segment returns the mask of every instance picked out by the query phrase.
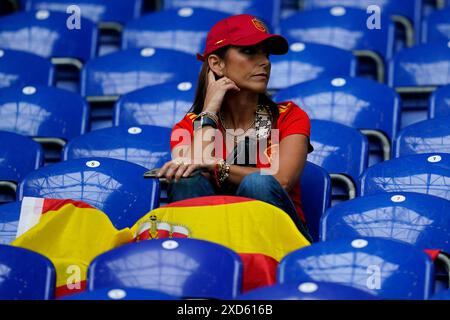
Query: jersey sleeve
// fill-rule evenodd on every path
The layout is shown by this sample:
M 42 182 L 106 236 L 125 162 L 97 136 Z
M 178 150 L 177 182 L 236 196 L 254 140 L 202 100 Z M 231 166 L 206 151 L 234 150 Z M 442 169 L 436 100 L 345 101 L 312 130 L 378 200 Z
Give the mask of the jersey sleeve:
M 298 106 L 292 102 L 287 102 L 279 104 L 279 113 L 278 126 L 280 138 L 280 141 L 286 137 L 293 134 L 301 134 L 310 137 L 310 132 L 311 126 L 309 117 L 305 111 Z
M 171 140 L 170 142 L 171 150 L 177 146 L 190 145 L 193 135 L 193 122 L 197 115 L 193 113 L 187 113 L 184 118 L 173 127 L 171 134 Z

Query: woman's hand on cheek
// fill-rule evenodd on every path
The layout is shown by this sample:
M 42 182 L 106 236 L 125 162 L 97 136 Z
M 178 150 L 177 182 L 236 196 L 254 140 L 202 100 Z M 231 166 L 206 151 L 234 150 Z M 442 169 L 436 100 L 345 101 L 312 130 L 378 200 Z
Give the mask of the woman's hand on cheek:
M 217 80 L 215 78 L 213 71 L 210 70 L 208 73 L 208 82 L 203 111 L 207 111 L 215 113 L 218 113 L 220 109 L 225 95 L 229 90 L 240 91 L 239 87 L 235 84 L 236 83 L 227 77 L 223 77 Z

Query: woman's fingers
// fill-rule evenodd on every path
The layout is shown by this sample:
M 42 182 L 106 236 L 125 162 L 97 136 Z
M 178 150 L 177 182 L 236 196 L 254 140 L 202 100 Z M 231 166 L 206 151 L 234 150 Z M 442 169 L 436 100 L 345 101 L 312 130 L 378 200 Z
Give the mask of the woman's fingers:
M 207 77 L 208 75 L 208 84 L 211 84 L 216 82 L 214 74 L 212 70 L 209 70 Z
M 199 165 L 193 164 L 194 165 L 189 165 L 186 169 L 182 175 L 183 178 L 189 177 L 192 173 L 192 172 L 198 168 L 199 168 Z
M 174 178 L 175 182 L 179 181 L 181 177 L 182 177 L 185 172 L 191 165 L 182 163 L 178 168 L 174 176 Z

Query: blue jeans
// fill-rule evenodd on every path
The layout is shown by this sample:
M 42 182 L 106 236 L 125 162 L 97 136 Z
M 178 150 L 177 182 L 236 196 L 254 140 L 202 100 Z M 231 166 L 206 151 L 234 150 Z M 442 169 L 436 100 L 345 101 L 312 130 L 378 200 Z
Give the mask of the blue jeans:
M 259 200 L 273 205 L 281 209 L 287 213 L 300 231 L 311 243 L 312 238 L 300 219 L 293 203 L 288 194 L 276 179 L 271 175 L 262 175 L 258 172 L 254 172 L 244 177 L 240 184 L 234 192 L 234 195 Z M 178 182 L 169 184 L 168 193 L 168 202 L 173 202 L 197 197 L 208 196 L 212 196 L 219 193 L 209 179 L 198 173 L 188 178 L 181 178 Z

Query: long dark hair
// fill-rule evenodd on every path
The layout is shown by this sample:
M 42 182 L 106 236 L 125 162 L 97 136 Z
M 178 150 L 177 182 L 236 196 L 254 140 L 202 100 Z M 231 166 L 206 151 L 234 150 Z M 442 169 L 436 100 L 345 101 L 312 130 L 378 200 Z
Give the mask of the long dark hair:
M 209 65 L 207 59 L 205 59 L 200 72 L 198 79 L 196 92 L 193 104 L 189 111 L 191 113 L 198 114 L 202 112 L 206 95 L 207 88 L 206 83 L 207 75 L 209 71 Z M 272 127 L 275 127 L 278 119 L 279 115 L 278 105 L 272 100 L 267 92 L 266 93 L 260 94 L 258 104 L 260 104 L 268 106 L 271 113 L 272 123 Z M 218 56 L 222 59 L 224 59 L 229 46 L 222 48 L 212 53 Z

